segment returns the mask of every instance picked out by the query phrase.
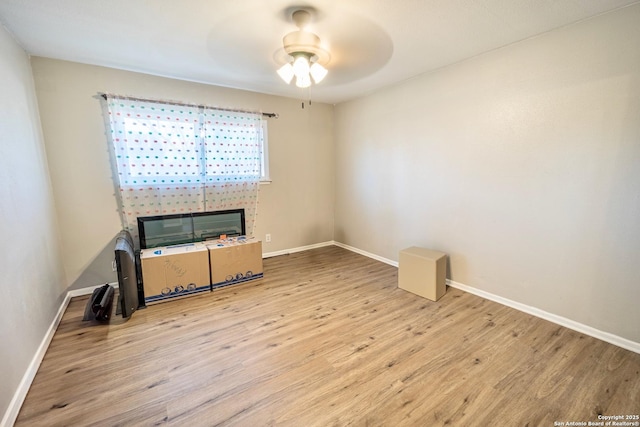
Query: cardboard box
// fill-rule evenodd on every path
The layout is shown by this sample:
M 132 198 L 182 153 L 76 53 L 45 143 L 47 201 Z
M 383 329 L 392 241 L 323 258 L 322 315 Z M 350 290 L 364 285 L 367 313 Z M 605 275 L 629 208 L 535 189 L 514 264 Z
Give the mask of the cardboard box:
M 212 242 L 207 242 L 207 246 L 209 250 L 209 261 L 212 287 L 219 287 L 243 282 L 256 279 L 263 277 L 262 248 L 261 241 L 251 238 L 246 238 L 243 236 Z
M 400 251 L 399 259 L 398 287 L 431 300 L 436 301 L 446 293 L 446 254 L 428 249 L 416 247 L 411 247 Z
M 209 271 L 208 249 L 203 243 L 195 243 L 173 246 L 152 248 L 142 250 L 140 255 L 144 293 L 145 293 L 145 303 L 150 304 L 176 298 L 180 298 L 211 290 Z

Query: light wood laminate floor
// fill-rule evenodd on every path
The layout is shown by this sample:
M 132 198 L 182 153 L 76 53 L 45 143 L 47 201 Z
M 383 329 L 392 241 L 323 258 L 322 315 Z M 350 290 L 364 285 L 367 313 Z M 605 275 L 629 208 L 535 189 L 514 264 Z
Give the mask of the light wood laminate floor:
M 19 414 L 16 426 L 128 426 L 145 425 L 210 426 L 225 425 L 356 426 L 553 426 L 555 422 L 598 421 L 598 415 L 631 415 L 640 413 L 640 355 L 450 287 L 442 300 L 434 303 L 397 288 L 397 269 L 337 247 L 327 247 L 265 260 L 265 278 L 189 298 L 160 304 L 136 312 L 128 322 L 116 317 L 108 326 L 81 321 L 87 297 L 74 298 L 67 309 Z

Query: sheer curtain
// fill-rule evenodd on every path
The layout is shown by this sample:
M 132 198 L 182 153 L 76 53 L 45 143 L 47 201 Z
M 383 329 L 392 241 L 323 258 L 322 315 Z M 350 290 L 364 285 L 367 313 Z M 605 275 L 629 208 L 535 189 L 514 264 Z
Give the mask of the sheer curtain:
M 205 109 L 202 116 L 203 120 L 203 131 L 205 166 L 205 206 L 207 211 L 244 208 L 247 234 L 252 235 L 254 229 L 257 212 L 259 185 L 261 174 L 261 126 L 262 114 L 217 111 L 213 109 Z
M 202 106 L 187 106 L 108 95 L 107 102 L 112 142 L 117 170 L 120 206 L 124 228 L 137 237 L 137 217 L 244 208 L 247 234 L 252 235 L 256 216 L 260 176 L 261 152 L 261 125 L 262 115 L 258 113 L 230 112 Z

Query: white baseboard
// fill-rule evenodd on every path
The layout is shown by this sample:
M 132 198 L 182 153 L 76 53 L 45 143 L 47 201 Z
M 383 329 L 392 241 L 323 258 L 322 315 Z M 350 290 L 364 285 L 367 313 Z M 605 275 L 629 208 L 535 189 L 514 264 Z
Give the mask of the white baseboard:
M 71 297 L 71 298 L 79 296 L 87 295 L 91 295 L 95 289 L 96 289 L 104 285 L 105 284 L 100 284 L 102 285 L 97 285 L 95 286 L 78 289 L 76 289 L 68 291 L 67 295 Z M 118 282 L 110 282 L 112 283 L 107 283 L 116 289 L 118 289 Z
M 597 329 L 558 315 L 515 301 L 463 284 L 447 279 L 447 285 L 515 309 L 534 316 L 598 339 L 639 354 L 640 354 L 640 343 L 606 332 Z M 334 242 L 335 245 L 393 266 L 398 267 L 398 262 L 337 242 Z
M 11 426 L 15 423 L 22 405 L 51 341 L 66 309 L 72 297 L 67 293 L 61 304 L 36 352 L 29 365 L 8 407 L 0 424 L 0 426 Z
M 42 340 L 23 377 L 0 423 L 1 427 L 8 427 L 14 424 L 18 416 L 20 410 L 41 363 L 65 312 L 70 302 L 73 297 L 92 294 L 93 290 L 102 285 L 97 286 L 68 291 Z M 118 283 L 110 283 L 113 287 L 118 288 Z
M 264 258 L 268 258 L 283 255 L 287 255 L 293 253 L 314 249 L 329 246 L 335 245 L 335 241 L 328 241 L 324 242 L 310 245 L 293 248 L 284 250 L 265 253 L 261 256 Z
M 620 347 L 640 354 L 640 343 L 635 342 L 613 334 L 599 330 L 589 326 L 555 314 L 515 301 L 466 285 L 447 279 L 447 285 L 498 303 L 551 322 Z
M 398 268 L 398 262 L 382 257 L 360 249 L 338 242 L 334 242 L 335 245 L 348 250 L 359 254 L 376 260 L 387 264 Z

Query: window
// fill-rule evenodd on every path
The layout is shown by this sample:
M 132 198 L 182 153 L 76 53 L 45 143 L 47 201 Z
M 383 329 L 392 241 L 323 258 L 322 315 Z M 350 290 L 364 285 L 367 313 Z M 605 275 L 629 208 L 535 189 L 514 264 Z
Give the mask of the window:
M 122 119 L 122 129 L 117 131 L 122 137 L 117 139 L 120 144 L 118 153 L 119 165 L 130 185 L 142 185 L 162 183 L 194 183 L 207 181 L 219 181 L 223 177 L 229 177 L 235 180 L 249 179 L 257 174 L 261 179 L 268 179 L 267 144 L 267 126 L 259 114 L 204 110 L 199 107 L 180 107 L 178 116 L 175 109 L 159 108 L 150 108 L 154 114 L 129 114 Z
M 140 216 L 176 214 L 244 208 L 247 233 L 251 235 L 257 207 L 257 195 L 260 182 L 268 180 L 267 127 L 261 113 L 228 111 L 201 106 L 182 105 L 114 96 L 106 96 L 111 135 L 119 184 L 121 208 L 125 226 L 133 234 L 137 234 L 136 218 Z
M 124 143 L 119 146 L 119 167 L 126 176 L 129 185 L 143 185 L 163 183 L 196 183 L 201 182 L 202 168 L 202 148 L 197 142 L 196 134 L 199 130 L 194 126 L 198 123 L 182 123 L 176 126 L 174 122 L 166 118 L 153 118 L 127 117 L 123 119 Z

